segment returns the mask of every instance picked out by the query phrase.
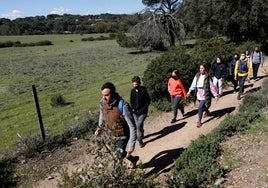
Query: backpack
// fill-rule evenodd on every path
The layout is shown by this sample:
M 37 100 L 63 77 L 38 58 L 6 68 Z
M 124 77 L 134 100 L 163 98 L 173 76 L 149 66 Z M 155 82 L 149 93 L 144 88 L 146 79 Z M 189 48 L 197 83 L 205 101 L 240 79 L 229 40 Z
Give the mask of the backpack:
M 251 59 L 254 64 L 256 62 L 252 60 L 255 60 L 254 57 L 256 53 L 258 56 L 259 57 L 255 59 L 259 59 L 259 62 L 261 62 L 262 54 L 263 53 L 259 51 L 257 54 L 254 50 L 253 53 L 251 55 Z
M 118 108 L 120 115 L 123 115 L 123 111 L 124 99 L 122 98 L 120 98 L 120 100 L 118 104 Z M 103 108 L 104 100 L 105 99 L 101 99 L 100 103 Z
M 247 63 L 248 62 L 239 60 L 238 65 L 238 72 L 241 73 L 247 73 L 248 72 L 248 68 Z

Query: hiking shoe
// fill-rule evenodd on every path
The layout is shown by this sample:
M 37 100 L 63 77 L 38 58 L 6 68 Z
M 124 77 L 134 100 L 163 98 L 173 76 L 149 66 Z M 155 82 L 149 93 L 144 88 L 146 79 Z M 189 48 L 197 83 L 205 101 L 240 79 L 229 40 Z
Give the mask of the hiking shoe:
M 205 110 L 203 117 L 204 118 L 208 117 L 210 113 L 209 110 L 207 113 Z
M 132 169 L 136 168 L 137 163 L 139 159 L 139 157 L 138 156 L 134 156 L 132 160 L 130 165 L 129 166 L 130 169 Z
M 184 108 L 181 108 L 181 113 L 183 117 L 185 113 Z
M 200 128 L 202 125 L 201 121 L 198 121 L 197 124 L 197 128 Z
M 142 142 L 140 143 L 139 144 L 140 148 L 143 148 L 145 145 L 146 144 Z
M 172 119 L 171 122 L 171 123 L 175 123 L 176 121 L 176 119 Z

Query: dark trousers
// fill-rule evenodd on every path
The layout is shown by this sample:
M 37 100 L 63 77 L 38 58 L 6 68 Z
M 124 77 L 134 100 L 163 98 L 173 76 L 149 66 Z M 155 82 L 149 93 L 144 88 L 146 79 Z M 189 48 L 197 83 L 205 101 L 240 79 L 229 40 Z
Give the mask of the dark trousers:
M 119 159 L 127 158 L 128 160 L 132 162 L 134 161 L 134 157 L 132 155 L 128 155 L 126 151 L 126 149 L 128 142 L 128 138 L 125 138 L 123 139 L 119 137 L 116 137 L 115 142 L 117 149 L 117 155 Z
M 257 78 L 258 71 L 260 64 L 261 63 L 252 63 L 253 73 L 253 79 L 256 80 Z
M 238 81 L 234 79 L 234 75 L 230 75 L 230 78 L 233 85 L 234 90 L 235 92 L 238 85 Z
M 184 109 L 182 108 L 184 108 L 182 104 L 181 105 L 182 98 L 181 96 L 177 96 L 175 97 L 171 97 L 171 101 L 173 113 L 173 119 L 176 120 L 177 116 L 177 109 L 179 108 L 183 114 Z
M 238 76 L 239 84 L 239 94 L 238 92 L 239 96 L 241 94 L 243 94 L 244 90 L 244 84 L 247 77 L 248 76 Z

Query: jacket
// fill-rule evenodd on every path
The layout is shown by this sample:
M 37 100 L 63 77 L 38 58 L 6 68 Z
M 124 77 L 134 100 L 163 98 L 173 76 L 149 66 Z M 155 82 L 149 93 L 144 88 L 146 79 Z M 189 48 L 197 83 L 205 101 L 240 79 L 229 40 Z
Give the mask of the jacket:
M 185 98 L 186 98 L 186 91 L 183 84 L 180 79 L 175 79 L 171 77 L 170 79 L 169 77 L 168 84 L 168 90 L 170 94 L 171 97 L 181 96 Z
M 211 77 L 207 75 L 205 75 L 202 86 L 203 87 L 197 86 L 198 81 L 201 76 L 200 75 L 196 75 L 193 80 L 188 92 L 189 93 L 195 90 L 196 94 L 198 92 L 202 94 L 203 94 L 203 96 L 199 96 L 203 99 L 201 100 L 205 100 L 205 104 L 208 109 L 211 105 L 211 100 L 212 94 L 215 97 L 217 97 L 217 90 L 215 86 L 213 85 Z
M 131 90 L 130 99 L 130 104 L 132 108 L 134 114 L 139 115 L 143 114 L 147 114 L 148 113 L 148 109 L 150 102 L 150 98 L 148 93 L 145 87 L 143 86 L 139 86 L 138 88 L 134 88 Z
M 136 139 L 136 127 L 134 119 L 132 115 L 131 109 L 128 103 L 126 101 L 123 106 L 123 111 L 122 116 L 119 111 L 118 106 L 120 99 L 119 95 L 117 93 L 118 97 L 113 103 L 109 104 L 105 101 L 102 101 L 105 99 L 101 99 L 100 104 L 99 126 L 100 127 L 104 126 L 109 129 L 113 130 L 113 136 L 117 137 L 118 138 L 125 138 L 129 140 L 129 147 L 134 150 Z
M 251 70 L 251 66 L 248 58 L 247 58 L 243 60 L 240 60 L 236 61 L 235 68 L 235 76 L 245 76 L 249 77 L 250 75 Z M 246 68 L 248 68 L 244 71 L 243 72 L 239 70 L 240 67 L 239 66 L 240 62 L 244 63 L 242 62 L 246 63 Z
M 224 78 L 226 74 L 226 67 L 224 63 L 220 62 L 221 63 L 215 63 L 212 68 L 212 76 L 218 78 L 216 79 Z

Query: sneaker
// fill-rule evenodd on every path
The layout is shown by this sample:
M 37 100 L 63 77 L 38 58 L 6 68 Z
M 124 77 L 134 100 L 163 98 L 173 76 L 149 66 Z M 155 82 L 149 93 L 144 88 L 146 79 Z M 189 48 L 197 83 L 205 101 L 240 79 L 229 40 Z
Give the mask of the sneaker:
M 238 94 L 237 99 L 238 100 L 240 100 L 241 99 L 240 94 Z
M 176 119 L 172 119 L 171 122 L 171 123 L 175 123 L 176 121 Z
M 197 128 L 200 128 L 202 125 L 201 121 L 198 121 L 197 124 Z
M 130 165 L 129 166 L 130 169 L 132 169 L 136 168 L 137 163 L 139 159 L 139 157 L 138 156 L 134 156 L 132 160 Z
M 181 108 L 182 117 L 183 116 L 184 116 L 185 113 L 184 108 Z
M 142 142 L 140 143 L 139 144 L 140 148 L 143 148 L 145 145 L 146 144 Z
M 209 110 L 207 113 L 205 110 L 203 117 L 204 118 L 208 117 L 210 113 Z

